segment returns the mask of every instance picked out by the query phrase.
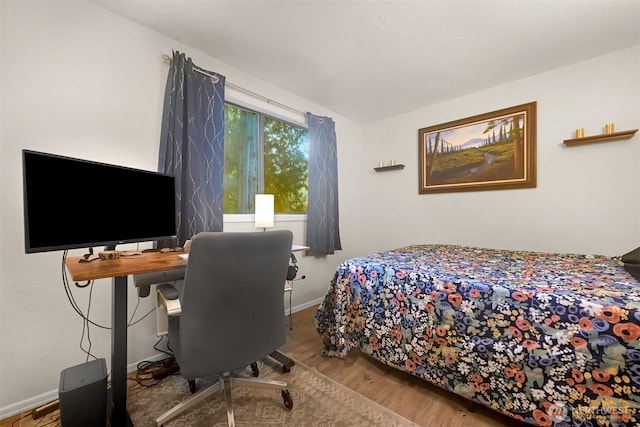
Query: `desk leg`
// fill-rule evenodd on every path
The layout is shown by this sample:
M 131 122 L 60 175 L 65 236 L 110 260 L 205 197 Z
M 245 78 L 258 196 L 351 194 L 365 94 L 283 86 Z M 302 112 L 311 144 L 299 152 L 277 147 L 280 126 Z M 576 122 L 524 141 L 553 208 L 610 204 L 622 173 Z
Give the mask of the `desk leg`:
M 133 426 L 126 408 L 127 380 L 127 282 L 127 276 L 119 276 L 113 278 L 112 300 L 112 331 L 111 374 L 111 395 L 113 406 L 110 419 L 112 427 L 129 426 Z

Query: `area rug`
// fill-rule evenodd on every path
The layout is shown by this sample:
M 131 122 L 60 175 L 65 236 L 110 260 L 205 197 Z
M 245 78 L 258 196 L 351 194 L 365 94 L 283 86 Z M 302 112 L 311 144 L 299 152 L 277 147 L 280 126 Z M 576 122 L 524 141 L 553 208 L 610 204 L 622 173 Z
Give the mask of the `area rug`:
M 267 426 L 271 427 L 284 426 L 298 427 L 305 426 L 332 427 L 365 426 L 370 427 L 417 426 L 410 421 L 323 375 L 316 370 L 296 361 L 289 373 L 283 373 L 279 366 L 269 363 L 262 364 L 259 377 L 287 382 L 294 406 L 291 410 L 285 409 L 280 391 L 275 390 L 240 387 L 233 389 L 232 394 L 236 426 Z M 187 398 L 190 394 L 186 381 L 178 375 L 168 377 L 151 387 L 144 387 L 138 384 L 129 384 L 127 404 L 128 411 L 135 426 L 155 426 L 155 419 L 160 415 Z M 204 402 L 165 424 L 165 427 L 200 426 L 227 426 L 226 407 L 221 393 L 216 393 Z M 197 384 L 198 390 L 210 383 L 200 380 Z

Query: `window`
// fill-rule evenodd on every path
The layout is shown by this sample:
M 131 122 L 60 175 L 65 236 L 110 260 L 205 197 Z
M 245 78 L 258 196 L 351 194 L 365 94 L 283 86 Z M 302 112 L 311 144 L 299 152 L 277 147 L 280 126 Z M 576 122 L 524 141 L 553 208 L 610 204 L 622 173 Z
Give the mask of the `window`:
M 254 195 L 258 193 L 275 194 L 275 213 L 306 213 L 308 197 L 308 171 L 309 143 L 306 129 L 261 113 L 227 103 L 225 107 L 225 132 L 224 177 L 223 185 L 224 189 L 223 210 L 224 214 L 254 214 Z

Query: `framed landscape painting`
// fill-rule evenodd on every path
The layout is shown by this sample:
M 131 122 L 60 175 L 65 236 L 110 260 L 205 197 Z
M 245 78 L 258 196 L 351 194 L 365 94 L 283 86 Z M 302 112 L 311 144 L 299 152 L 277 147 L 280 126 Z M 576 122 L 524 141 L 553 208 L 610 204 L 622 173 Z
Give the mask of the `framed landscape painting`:
M 419 129 L 419 194 L 453 192 L 528 188 L 536 188 L 536 102 L 528 103 L 446 123 Z

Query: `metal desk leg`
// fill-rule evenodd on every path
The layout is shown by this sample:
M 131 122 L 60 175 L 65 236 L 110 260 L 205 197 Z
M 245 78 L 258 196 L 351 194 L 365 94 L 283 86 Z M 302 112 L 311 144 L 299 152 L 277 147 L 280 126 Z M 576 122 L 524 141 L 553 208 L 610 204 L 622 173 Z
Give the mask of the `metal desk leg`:
M 112 331 L 111 374 L 111 396 L 113 407 L 112 407 L 110 419 L 112 427 L 125 427 L 133 425 L 126 408 L 127 378 L 127 276 L 119 276 L 113 278 L 112 300 Z

